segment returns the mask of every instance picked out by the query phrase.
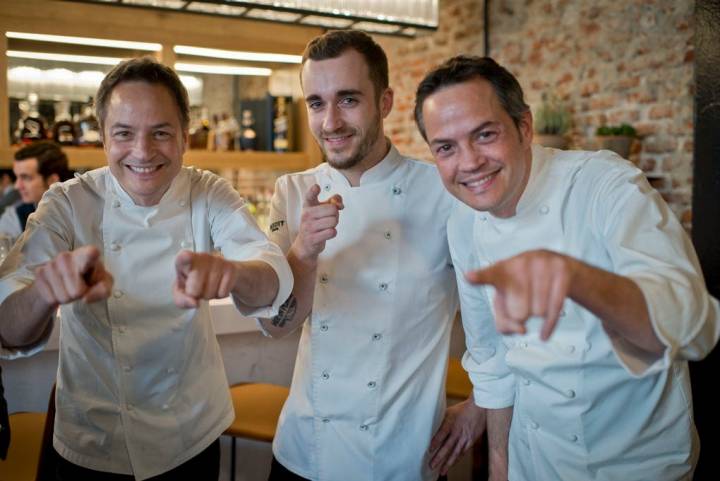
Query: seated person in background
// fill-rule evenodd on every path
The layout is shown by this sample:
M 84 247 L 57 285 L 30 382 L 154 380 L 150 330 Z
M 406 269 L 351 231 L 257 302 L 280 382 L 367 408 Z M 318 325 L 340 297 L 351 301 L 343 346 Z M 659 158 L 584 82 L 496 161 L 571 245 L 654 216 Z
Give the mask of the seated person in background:
M 14 158 L 13 171 L 16 177 L 15 186 L 22 202 L 16 205 L 8 206 L 0 218 L 0 235 L 14 240 L 18 238 L 25 228 L 28 216 L 33 212 L 43 195 L 53 183 L 66 180 L 71 177 L 68 165 L 67 157 L 58 144 L 50 141 L 39 141 L 22 148 L 16 152 Z
M 462 202 L 448 220 L 448 240 L 456 271 L 469 353 L 464 360 L 474 385 L 475 401 L 481 406 L 515 404 L 509 436 L 509 480 L 691 480 L 699 446 L 693 421 L 688 361 L 704 358 L 717 342 L 720 324 L 718 302 L 708 294 L 692 244 L 677 219 L 640 170 L 611 152 L 562 151 L 533 145 L 532 115 L 516 78 L 491 58 L 454 57 L 428 74 L 417 89 L 415 116 L 419 129 L 432 151 L 445 187 Z M 515 384 L 499 390 L 498 379 L 515 379 Z M 496 329 L 507 336 L 496 337 Z
M 6 208 L 17 203 L 20 199 L 20 195 L 14 186 L 15 178 L 12 169 L 3 168 L 5 169 L 0 169 L 0 216 L 4 212 Z
M 58 454 L 57 481 L 141 480 L 159 476 L 163 480 L 214 480 L 219 474 L 219 437 L 234 419 L 234 411 L 207 300 L 231 295 L 238 309 L 247 316 L 275 316 L 292 289 L 292 274 L 282 251 L 261 232 L 231 184 L 210 172 L 181 167 L 188 139 L 189 108 L 187 92 L 174 71 L 149 57 L 120 62 L 103 80 L 96 96 L 96 108 L 108 165 L 51 187 L 28 222 L 27 229 L 0 268 L 0 355 L 40 350 L 52 329 L 53 314 L 60 305 L 61 323 L 53 445 Z

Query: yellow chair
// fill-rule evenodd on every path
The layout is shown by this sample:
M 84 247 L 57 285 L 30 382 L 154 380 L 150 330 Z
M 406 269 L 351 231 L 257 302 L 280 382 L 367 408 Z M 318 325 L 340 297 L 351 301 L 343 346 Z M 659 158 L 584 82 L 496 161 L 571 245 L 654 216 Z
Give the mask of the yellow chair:
M 288 387 L 260 383 L 236 384 L 230 388 L 235 414 L 235 418 L 232 425 L 223 433 L 232 437 L 231 458 L 231 480 L 235 481 L 236 457 L 236 437 L 244 438 L 258 441 L 273 442 L 279 416 L 289 392 Z
M 448 398 L 451 398 L 465 400 L 472 394 L 472 386 L 467 373 L 462 366 L 459 358 L 449 357 L 448 371 L 446 381 L 446 394 Z
M 34 412 L 24 412 L 10 414 L 11 441 L 6 460 L 0 460 L 0 481 L 35 481 L 37 474 L 45 427 L 46 413 Z

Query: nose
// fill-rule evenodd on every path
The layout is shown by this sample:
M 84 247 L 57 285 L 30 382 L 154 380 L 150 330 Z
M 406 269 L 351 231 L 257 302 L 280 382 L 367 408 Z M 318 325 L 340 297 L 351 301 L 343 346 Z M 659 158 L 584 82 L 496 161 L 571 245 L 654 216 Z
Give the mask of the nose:
M 137 159 L 142 161 L 149 160 L 154 156 L 155 148 L 153 140 L 151 135 L 138 135 L 135 140 L 133 146 L 133 156 Z
M 338 130 L 342 127 L 343 123 L 341 115 L 338 108 L 334 106 L 329 106 L 325 111 L 322 127 L 324 132 L 333 132 Z
M 487 159 L 482 151 L 467 146 L 460 151 L 458 166 L 461 171 L 471 172 L 477 170 L 487 163 Z

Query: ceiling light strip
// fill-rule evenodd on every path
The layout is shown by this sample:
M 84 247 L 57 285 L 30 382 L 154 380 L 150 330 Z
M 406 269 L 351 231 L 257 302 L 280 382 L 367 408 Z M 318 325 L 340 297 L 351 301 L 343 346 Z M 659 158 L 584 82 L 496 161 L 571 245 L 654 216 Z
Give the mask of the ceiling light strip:
M 267 68 L 247 67 L 241 67 L 226 65 L 211 65 L 187 63 L 177 62 L 174 67 L 176 71 L 229 75 L 262 76 L 271 76 L 272 70 Z
M 235 51 L 196 47 L 181 45 L 177 45 L 173 47 L 175 53 L 187 55 L 236 60 L 247 61 L 268 62 L 287 63 L 300 64 L 303 56 L 297 55 L 277 54 L 239 51 Z
M 71 44 L 126 49 L 158 52 L 162 50 L 161 44 L 155 43 L 127 41 L 103 39 L 83 37 L 52 35 L 17 32 L 6 32 L 6 38 L 29 40 L 47 42 Z
M 8 57 L 17 58 L 41 60 L 79 63 L 101 65 L 116 65 L 122 61 L 122 58 L 76 55 L 36 52 L 8 50 L 6 53 Z

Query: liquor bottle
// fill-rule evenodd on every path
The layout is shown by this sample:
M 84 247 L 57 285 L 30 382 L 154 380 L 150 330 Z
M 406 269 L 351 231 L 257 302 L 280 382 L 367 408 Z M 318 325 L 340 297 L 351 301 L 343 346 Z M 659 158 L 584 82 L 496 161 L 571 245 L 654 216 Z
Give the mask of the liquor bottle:
M 190 130 L 190 149 L 206 149 L 208 144 L 208 136 L 210 128 L 208 117 L 208 111 L 207 107 L 202 107 L 200 115 L 200 119 Z
M 29 143 L 46 138 L 46 124 L 44 119 L 40 115 L 38 111 L 38 104 L 39 100 L 37 94 L 33 93 L 28 95 L 28 102 L 29 108 L 27 116 L 23 120 L 23 127 L 21 133 L 20 139 L 22 143 Z
M 73 123 L 69 112 L 70 106 L 69 102 L 65 101 L 61 101 L 57 103 L 57 111 L 58 113 L 55 118 L 55 123 L 52 130 L 54 141 L 61 145 L 77 145 L 77 137 L 75 129 L 75 124 Z
M 82 114 L 77 125 L 78 139 L 78 144 L 84 146 L 97 146 L 101 145 L 99 124 L 93 113 L 92 100 L 88 104 L 83 107 Z
M 286 152 L 288 149 L 288 130 L 289 124 L 286 109 L 286 101 L 285 97 L 277 97 L 276 102 L 275 117 L 273 121 L 273 150 L 277 152 Z
M 255 121 L 251 110 L 246 109 L 242 111 L 241 130 L 239 140 L 240 148 L 245 151 L 251 151 L 256 149 L 257 134 L 254 128 Z

